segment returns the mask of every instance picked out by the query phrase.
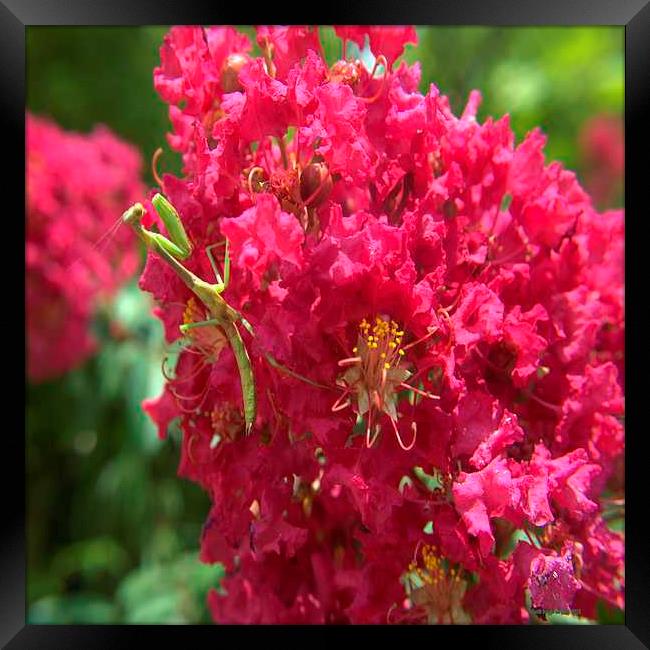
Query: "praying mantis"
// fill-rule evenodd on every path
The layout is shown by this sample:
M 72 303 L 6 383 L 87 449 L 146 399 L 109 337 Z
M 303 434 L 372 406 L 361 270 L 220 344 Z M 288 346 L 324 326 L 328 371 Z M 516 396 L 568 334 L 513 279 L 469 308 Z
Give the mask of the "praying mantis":
M 239 322 L 252 334 L 254 334 L 250 325 L 240 313 L 229 305 L 221 295 L 228 286 L 230 277 L 230 263 L 227 238 L 224 260 L 223 279 L 219 273 L 211 251 L 216 245 L 206 247 L 206 251 L 217 280 L 215 284 L 208 283 L 197 276 L 180 263 L 189 257 L 193 249 L 178 213 L 171 203 L 162 194 L 158 193 L 152 199 L 152 205 L 165 225 L 169 238 L 159 233 L 148 230 L 142 225 L 142 218 L 146 212 L 142 203 L 135 203 L 122 214 L 122 221 L 131 227 L 147 248 L 155 253 L 170 266 L 185 284 L 199 299 L 207 309 L 210 316 L 208 320 L 180 325 L 181 332 L 185 333 L 191 328 L 212 325 L 221 327 L 233 351 L 238 367 L 242 389 L 245 426 L 245 434 L 249 435 L 256 418 L 257 407 L 255 382 L 250 359 L 237 324 Z

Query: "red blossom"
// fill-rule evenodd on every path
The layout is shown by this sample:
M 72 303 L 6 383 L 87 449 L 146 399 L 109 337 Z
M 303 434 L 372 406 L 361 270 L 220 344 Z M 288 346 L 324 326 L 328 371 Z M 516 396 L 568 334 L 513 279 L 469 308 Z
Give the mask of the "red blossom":
M 279 26 L 271 27 L 259 26 L 257 30 L 257 42 L 263 51 L 268 48 L 273 67 L 278 78 L 285 79 L 289 71 L 297 63 L 302 63 L 305 57 L 309 56 L 309 51 L 320 52 L 321 48 L 317 28 L 305 26 Z
M 141 158 L 135 149 L 100 125 L 89 135 L 62 131 L 54 122 L 28 114 L 26 129 L 27 179 L 26 254 L 27 354 L 27 374 L 32 381 L 41 381 L 55 377 L 77 366 L 96 350 L 96 342 L 89 329 L 98 303 L 111 297 L 124 282 L 137 271 L 138 254 L 131 235 L 125 228 L 115 232 L 112 243 L 103 250 L 96 245 L 117 226 L 125 206 L 142 198 L 143 189 L 139 179 Z
M 418 40 L 415 29 L 411 26 L 381 26 L 373 27 L 369 26 L 361 27 L 337 26 L 335 30 L 338 37 L 355 42 L 362 49 L 367 35 L 370 48 L 376 57 L 383 54 L 391 65 L 403 52 L 406 43 L 417 44 Z
M 301 243 L 303 235 L 299 224 L 295 217 L 282 211 L 276 198 L 268 194 L 260 194 L 257 198 L 256 205 L 243 212 L 240 216 L 222 221 L 220 230 L 229 240 L 233 263 L 237 268 L 250 270 L 257 287 L 272 263 L 288 262 L 300 267 L 302 260 L 302 252 Z
M 537 609 L 566 613 L 570 610 L 576 593 L 580 588 L 580 582 L 575 578 L 573 565 L 570 555 L 559 556 L 540 554 L 532 562 L 530 567 L 531 571 L 529 582 L 532 606 Z
M 510 509 L 516 506 L 519 496 L 506 463 L 504 459 L 497 458 L 480 471 L 469 474 L 461 472 L 453 488 L 454 502 L 465 523 L 470 534 L 479 538 L 479 547 L 482 555 L 486 555 L 491 552 L 494 538 L 490 525 L 490 517 L 502 517 L 509 513 Z
M 573 173 L 544 158 L 545 136 L 535 130 L 517 145 L 507 117 L 477 121 L 480 93 L 472 92 L 460 117 L 435 87 L 419 93 L 419 65 L 392 65 L 415 35 L 413 28 L 336 27 L 336 34 L 387 58 L 385 76 L 350 60 L 324 61 L 316 30 L 304 27 L 257 28 L 262 57 L 255 58 L 229 28 L 172 32 L 164 44 L 156 84 L 171 108 L 173 146 L 184 154 L 184 178 L 164 177 L 164 189 L 178 208 L 196 249 L 186 265 L 208 281 L 213 273 L 203 248 L 229 238 L 233 270 L 224 298 L 250 321 L 256 335 L 245 335 L 256 382 L 258 412 L 252 436 L 243 436 L 240 384 L 233 354 L 215 327 L 193 336 L 160 398 L 145 405 L 163 433 L 176 416 L 184 436 L 179 472 L 206 487 L 213 503 L 201 540 L 202 560 L 226 564 L 225 596 L 212 591 L 208 602 L 215 621 L 230 623 L 528 622 L 527 589 L 542 607 L 581 607 L 593 618 L 598 598 L 623 606 L 623 545 L 602 519 L 603 489 L 620 490 L 623 444 L 623 212 L 598 213 Z M 154 294 L 169 340 L 178 336 L 178 325 L 202 316 L 185 285 L 155 255 L 150 255 L 140 285 Z M 225 64 L 235 91 L 219 80 Z M 558 573 L 557 599 L 550 588 Z

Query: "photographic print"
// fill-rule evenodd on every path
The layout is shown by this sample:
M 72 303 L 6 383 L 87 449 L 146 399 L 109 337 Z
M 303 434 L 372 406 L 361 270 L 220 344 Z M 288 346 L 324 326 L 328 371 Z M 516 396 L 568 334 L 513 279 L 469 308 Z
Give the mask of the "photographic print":
M 625 397 L 624 26 L 520 27 L 178 25 L 169 27 L 26 27 L 26 457 L 27 622 L 35 624 L 505 624 L 509 625 L 624 624 L 625 607 Z

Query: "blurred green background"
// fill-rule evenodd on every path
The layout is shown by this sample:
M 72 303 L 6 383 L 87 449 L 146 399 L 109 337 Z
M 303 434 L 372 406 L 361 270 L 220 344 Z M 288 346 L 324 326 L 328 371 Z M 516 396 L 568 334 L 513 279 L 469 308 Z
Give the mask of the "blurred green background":
M 220 566 L 204 566 L 198 562 L 198 537 L 210 503 L 199 487 L 175 476 L 181 439 L 178 430 L 162 442 L 139 406 L 143 399 L 157 395 L 162 387 L 161 362 L 164 352 L 161 324 L 152 316 L 149 296 L 140 292 L 134 279 L 111 304 L 100 308 L 95 325 L 101 351 L 80 368 L 59 379 L 27 388 L 27 462 L 28 620 L 33 623 L 71 623 L 138 622 L 157 623 L 210 622 L 204 596 L 222 575 Z M 479 88 L 484 96 L 478 119 L 509 113 L 518 141 L 536 125 L 548 135 L 547 158 L 558 159 L 582 176 L 586 165 L 577 142 L 584 121 L 600 113 L 622 118 L 624 89 L 624 28 L 479 28 L 419 28 L 420 44 L 407 49 L 405 59 L 422 61 L 422 92 L 434 82 L 460 113 L 472 88 Z M 87 132 L 97 123 L 105 123 L 118 135 L 139 147 L 145 160 L 144 181 L 152 184 L 149 162 L 156 147 L 165 146 L 161 169 L 180 173 L 180 158 L 166 147 L 167 108 L 152 88 L 152 70 L 158 63 L 158 49 L 168 28 L 27 28 L 27 109 L 51 117 L 66 129 Z M 330 64 L 339 56 L 340 44 L 330 27 L 320 30 Z M 126 334 L 118 340 L 111 335 L 111 322 L 120 324 Z M 601 621 L 618 622 L 622 614 L 603 611 Z M 608 207 L 623 206 L 620 191 Z

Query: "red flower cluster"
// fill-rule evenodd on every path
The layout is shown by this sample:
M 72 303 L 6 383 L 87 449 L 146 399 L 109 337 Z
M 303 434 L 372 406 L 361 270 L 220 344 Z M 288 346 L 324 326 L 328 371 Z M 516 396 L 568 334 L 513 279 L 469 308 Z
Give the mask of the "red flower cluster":
M 95 349 L 95 342 L 88 328 L 98 297 L 109 297 L 123 282 L 137 271 L 139 256 L 131 235 L 125 228 L 117 232 L 115 245 L 108 252 L 98 250 L 95 244 L 119 218 L 125 204 L 138 200 L 143 190 L 139 180 L 141 163 L 139 153 L 131 146 L 118 139 L 104 127 L 99 127 L 90 135 L 64 132 L 52 122 L 28 114 L 26 120 L 27 189 L 26 256 L 27 344 L 28 348 L 27 373 L 31 381 L 41 381 L 62 374 L 85 360 Z
M 179 417 L 184 442 L 179 473 L 203 485 L 213 504 L 201 538 L 203 561 L 226 563 L 225 595 L 213 590 L 208 599 L 215 621 L 232 623 L 311 622 L 383 623 L 387 621 L 505 623 L 527 622 L 533 609 L 579 609 L 582 616 L 594 617 L 598 600 L 623 607 L 623 541 L 604 518 L 622 494 L 623 412 L 623 213 L 598 214 L 573 173 L 543 159 L 544 135 L 534 130 L 517 146 L 507 118 L 477 122 L 478 91 L 458 118 L 434 85 L 421 95 L 419 65 L 393 64 L 415 35 L 413 28 L 335 28 L 340 38 L 369 44 L 378 61 L 374 71 L 346 57 L 330 65 L 323 58 L 317 30 L 301 27 L 257 29 L 262 58 L 251 56 L 251 44 L 232 28 L 175 27 L 167 35 L 154 77 L 156 89 L 170 105 L 172 147 L 183 154 L 186 178 L 164 177 L 163 190 L 177 207 L 196 247 L 187 267 L 207 280 L 213 272 L 202 248 L 229 238 L 233 273 L 224 297 L 251 322 L 256 336 L 246 336 L 257 384 L 258 416 L 251 436 L 243 436 L 242 396 L 234 356 L 217 328 L 196 327 L 161 397 L 144 405 L 164 436 L 171 421 Z M 204 311 L 169 267 L 150 253 L 140 286 L 156 297 L 169 341 L 177 338 L 180 324 L 204 320 Z

